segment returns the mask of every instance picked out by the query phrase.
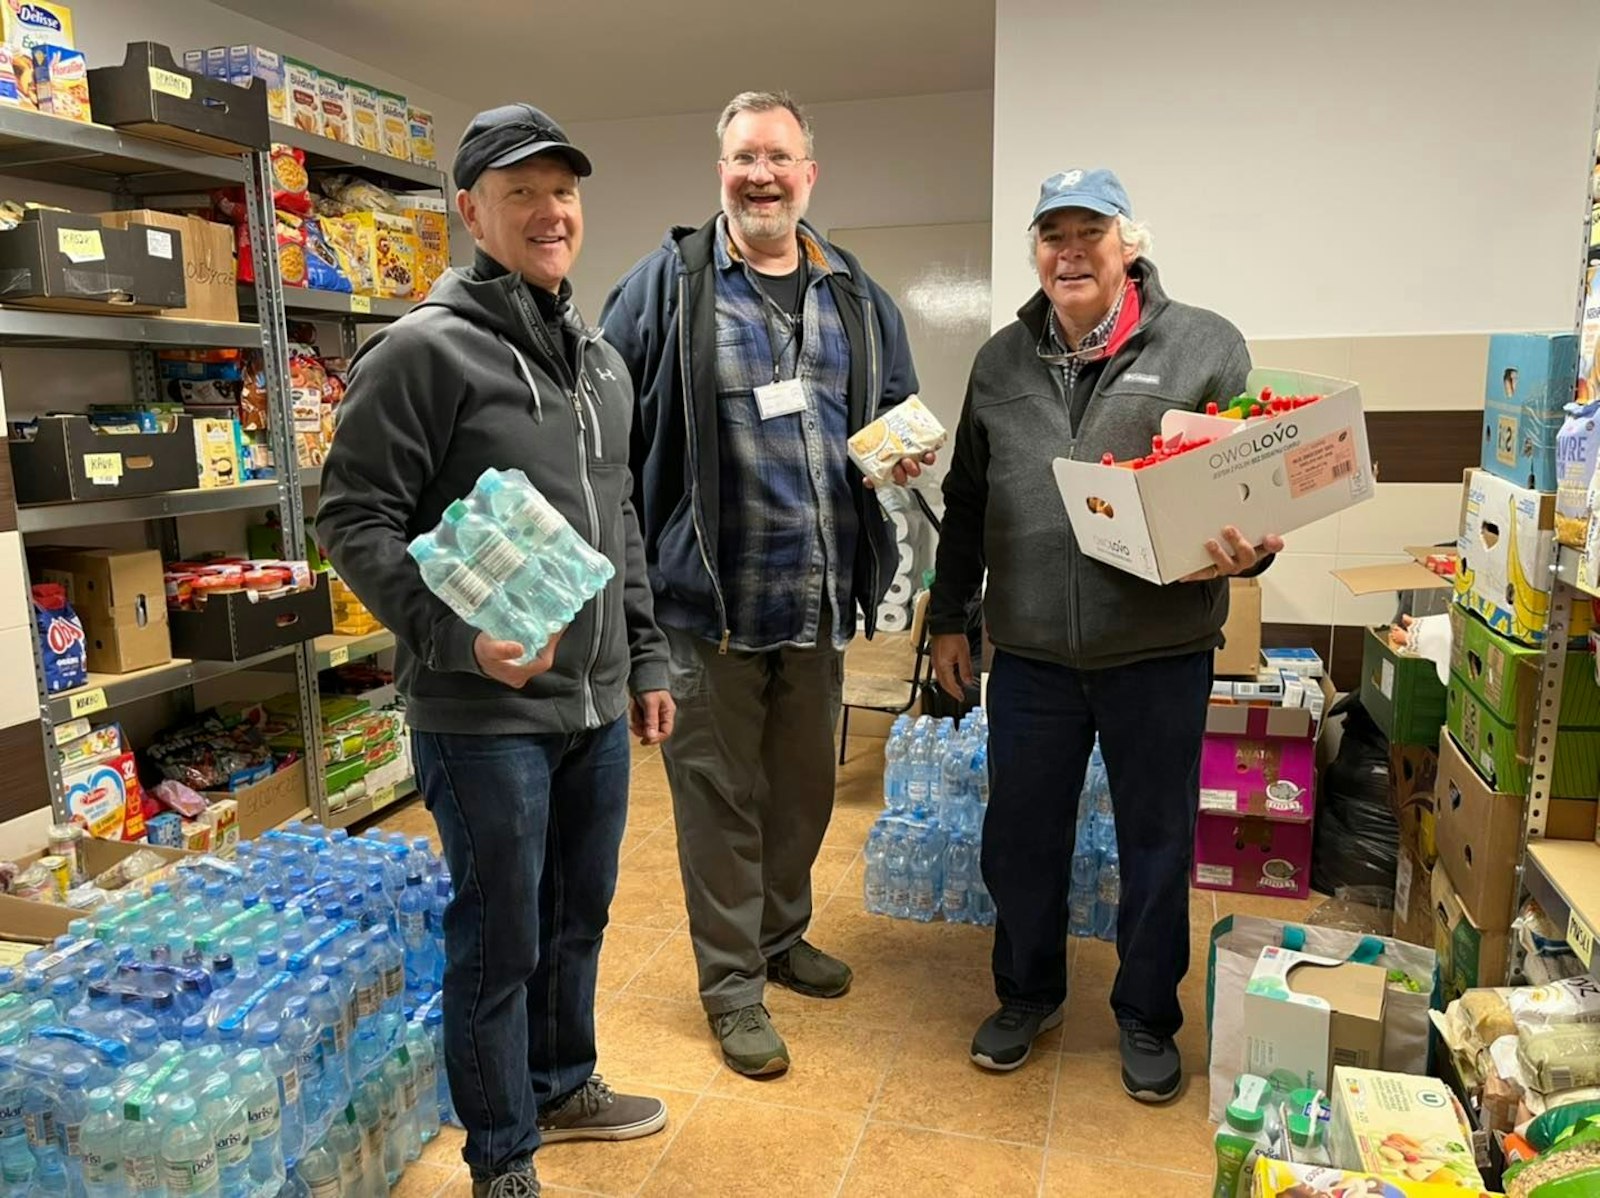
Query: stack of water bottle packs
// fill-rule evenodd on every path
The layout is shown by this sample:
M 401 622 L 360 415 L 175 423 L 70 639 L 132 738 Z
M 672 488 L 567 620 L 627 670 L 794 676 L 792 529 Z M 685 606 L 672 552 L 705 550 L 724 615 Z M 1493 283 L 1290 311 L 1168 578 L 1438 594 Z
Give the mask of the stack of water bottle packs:
M 439 985 L 442 977 L 442 914 L 452 892 L 449 876 L 424 840 L 292 825 L 240 846 L 235 860 L 191 858 L 144 892 L 124 892 L 14 969 L 0 969 L 0 1189 L 7 1198 L 276 1198 L 383 1198 L 453 1113 L 444 1073 Z
M 1094 748 L 1079 803 L 1069 893 L 1069 935 L 1115 941 L 1121 890 L 1120 863 L 1111 793 L 1098 742 Z
M 587 543 L 521 471 L 485 470 L 467 498 L 450 503 L 436 529 L 415 538 L 407 548 L 429 589 L 468 623 L 498 639 L 524 645 L 523 664 L 535 657 L 551 636 L 568 625 L 584 604 L 605 587 L 615 572 L 610 560 Z M 597 522 L 592 495 L 588 499 L 591 525 Z
M 952 719 L 898 717 L 886 744 L 884 780 L 885 810 L 871 829 L 865 848 L 865 904 L 867 912 L 923 922 L 937 920 L 985 925 L 993 924 L 994 909 L 980 869 L 981 835 L 989 794 L 987 751 L 987 716 L 980 707 L 967 715 L 958 729 Z

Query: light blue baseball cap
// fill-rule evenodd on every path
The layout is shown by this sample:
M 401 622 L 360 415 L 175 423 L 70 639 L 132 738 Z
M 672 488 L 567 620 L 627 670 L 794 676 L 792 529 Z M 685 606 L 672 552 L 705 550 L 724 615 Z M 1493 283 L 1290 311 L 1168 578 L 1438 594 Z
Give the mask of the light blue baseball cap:
M 1132 217 L 1131 203 L 1121 182 L 1112 171 L 1105 169 L 1074 169 L 1053 174 L 1041 184 L 1040 195 L 1030 222 L 1030 229 L 1047 213 L 1066 208 L 1083 208 L 1106 216 L 1117 215 Z

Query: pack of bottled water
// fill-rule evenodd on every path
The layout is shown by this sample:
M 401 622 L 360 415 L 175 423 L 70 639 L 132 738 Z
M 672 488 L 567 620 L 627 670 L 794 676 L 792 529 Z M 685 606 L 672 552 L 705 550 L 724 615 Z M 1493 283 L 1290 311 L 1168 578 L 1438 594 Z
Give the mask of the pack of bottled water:
M 183 861 L 170 880 L 120 894 L 14 968 L 0 969 L 0 1192 L 7 1198 L 385 1198 L 406 1167 L 454 1116 L 442 1064 L 442 914 L 452 894 L 448 872 L 423 839 L 294 825 L 240 845 L 234 861 L 211 857 Z
M 497 639 L 521 643 L 526 651 L 519 664 L 532 660 L 554 634 L 569 624 L 582 606 L 603 589 L 615 572 L 610 560 L 585 541 L 521 470 L 490 469 L 484 471 L 468 496 L 449 505 L 436 528 L 413 539 L 408 549 L 429 589 L 470 624 Z
M 1120 864 L 1111 794 L 1098 742 L 1093 751 L 1079 803 L 1069 888 L 1069 935 L 1115 941 L 1121 890 Z
M 870 831 L 865 850 L 864 900 L 868 912 L 923 922 L 938 920 L 986 925 L 993 923 L 995 912 L 980 869 L 982 828 L 989 795 L 986 713 L 979 707 L 967 715 L 958 728 L 952 719 L 898 717 L 885 747 L 884 811 Z

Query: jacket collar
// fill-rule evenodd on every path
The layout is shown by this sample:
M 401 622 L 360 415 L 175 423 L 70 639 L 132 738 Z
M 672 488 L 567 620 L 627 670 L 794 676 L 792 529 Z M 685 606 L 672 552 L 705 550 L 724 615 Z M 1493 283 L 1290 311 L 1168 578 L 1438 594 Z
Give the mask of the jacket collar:
M 1129 269 L 1129 277 L 1137 289 L 1139 302 L 1138 323 L 1126 332 L 1118 330 L 1117 344 L 1109 351 L 1108 356 L 1128 340 L 1144 331 L 1170 302 L 1160 282 L 1158 272 L 1153 262 L 1146 258 L 1138 258 Z M 1018 320 L 1030 331 L 1036 344 L 1046 337 L 1050 312 L 1050 302 L 1041 288 L 1017 311 Z
M 844 259 L 805 222 L 801 221 L 798 228 L 798 237 L 805 261 L 813 274 L 839 273 L 849 275 L 849 268 Z M 728 219 L 725 214 L 718 214 L 715 220 L 714 262 L 719 270 L 725 272 L 742 265 L 745 261 L 728 228 Z

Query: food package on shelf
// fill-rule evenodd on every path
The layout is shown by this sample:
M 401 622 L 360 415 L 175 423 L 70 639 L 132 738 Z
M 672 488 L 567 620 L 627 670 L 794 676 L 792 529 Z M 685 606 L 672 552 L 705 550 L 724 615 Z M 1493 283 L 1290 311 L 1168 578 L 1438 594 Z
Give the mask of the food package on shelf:
M 1567 404 L 1565 419 L 1557 435 L 1557 484 L 1555 518 L 1555 536 L 1559 543 L 1578 548 L 1584 547 L 1589 518 L 1589 486 L 1596 473 L 1596 459 L 1600 452 L 1600 397 L 1585 404 Z
M 1540 1027 L 1518 1026 L 1518 1059 L 1529 1087 L 1547 1095 L 1582 1087 L 1600 1086 L 1600 1028 L 1590 1024 L 1553 1024 Z

